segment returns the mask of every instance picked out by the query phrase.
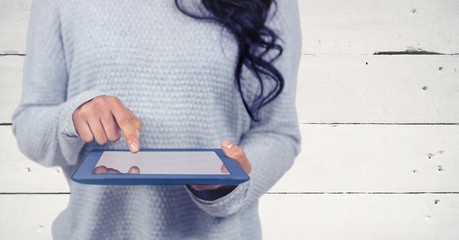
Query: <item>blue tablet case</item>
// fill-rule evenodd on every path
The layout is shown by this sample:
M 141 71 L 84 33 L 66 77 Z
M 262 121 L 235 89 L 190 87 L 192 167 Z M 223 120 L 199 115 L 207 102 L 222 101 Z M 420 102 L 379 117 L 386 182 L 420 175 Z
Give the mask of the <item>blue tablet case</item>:
M 236 161 L 226 156 L 221 149 L 142 149 L 141 152 L 146 152 L 150 151 L 159 152 L 213 152 L 217 155 L 228 170 L 229 174 L 149 174 L 142 174 L 104 173 L 94 173 L 95 166 L 105 151 L 129 152 L 126 150 L 104 150 L 98 149 L 90 152 L 89 154 L 71 177 L 73 181 L 85 184 L 110 185 L 183 185 L 187 184 L 194 185 L 237 185 L 251 179 L 248 175 L 240 166 Z

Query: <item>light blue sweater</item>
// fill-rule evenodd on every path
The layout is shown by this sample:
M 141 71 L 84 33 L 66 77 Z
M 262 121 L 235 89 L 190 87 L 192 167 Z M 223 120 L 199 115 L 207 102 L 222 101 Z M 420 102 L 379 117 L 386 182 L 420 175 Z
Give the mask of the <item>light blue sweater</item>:
M 115 95 L 142 120 L 141 146 L 145 148 L 218 148 L 222 139 L 233 141 L 242 147 L 252 165 L 251 180 L 239 186 L 226 196 L 210 200 L 191 192 L 184 186 L 98 186 L 84 185 L 69 181 L 71 193 L 69 205 L 54 222 L 53 235 L 55 239 L 246 239 L 252 240 L 262 238 L 258 214 L 258 201 L 290 167 L 299 151 L 300 138 L 295 107 L 295 90 L 301 43 L 298 10 L 296 1 L 279 0 L 276 15 L 267 22 L 283 39 L 284 53 L 275 64 L 285 78 L 285 89 L 275 101 L 262 109 L 259 122 L 251 121 L 236 89 L 233 77 L 237 47 L 233 37 L 216 23 L 191 19 L 177 10 L 173 0 L 34 0 L 29 30 L 22 100 L 13 118 L 13 130 L 22 152 L 31 159 L 45 166 L 61 166 L 68 179 L 85 155 L 93 148 L 127 149 L 124 139 L 102 146 L 92 143 L 86 144 L 77 136 L 71 117 L 75 108 L 96 96 Z M 248 70 L 243 74 L 249 80 L 254 77 Z

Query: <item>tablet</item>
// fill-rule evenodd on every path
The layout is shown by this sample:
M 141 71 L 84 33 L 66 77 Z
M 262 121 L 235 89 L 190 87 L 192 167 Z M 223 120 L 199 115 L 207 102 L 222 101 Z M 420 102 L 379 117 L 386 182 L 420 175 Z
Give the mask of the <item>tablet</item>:
M 92 150 L 72 176 L 72 180 L 81 183 L 88 184 L 111 185 L 182 185 L 186 184 L 205 185 L 209 184 L 214 185 L 237 185 L 248 180 L 249 177 L 236 161 L 226 156 L 221 149 L 143 149 L 137 153 L 133 154 L 127 150 L 99 150 Z M 222 166 L 225 166 L 228 172 L 222 172 Z

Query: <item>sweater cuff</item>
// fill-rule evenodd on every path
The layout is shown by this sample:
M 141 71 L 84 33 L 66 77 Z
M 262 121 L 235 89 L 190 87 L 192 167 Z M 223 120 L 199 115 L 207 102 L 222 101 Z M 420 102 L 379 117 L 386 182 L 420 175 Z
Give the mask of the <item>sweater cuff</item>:
M 225 193 L 225 190 L 203 191 L 200 192 L 192 190 L 186 186 L 186 190 L 190 195 L 195 203 L 203 210 L 209 214 L 216 217 L 227 217 L 236 213 L 243 207 L 249 186 L 250 186 L 251 180 L 241 184 L 231 191 Z

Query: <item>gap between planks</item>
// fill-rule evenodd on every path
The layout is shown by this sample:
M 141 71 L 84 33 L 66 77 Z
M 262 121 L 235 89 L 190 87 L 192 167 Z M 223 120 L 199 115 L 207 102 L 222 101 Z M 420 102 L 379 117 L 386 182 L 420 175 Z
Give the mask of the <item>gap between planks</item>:
M 365 56 L 369 56 L 374 55 L 372 56 L 399 55 L 437 55 L 454 56 L 458 56 L 459 54 L 459 53 L 444 53 L 427 51 L 421 50 L 423 51 L 413 51 L 408 50 L 404 51 L 378 51 L 373 53 L 373 54 L 369 53 L 363 54 L 325 54 L 321 53 L 321 54 L 307 52 L 301 53 L 301 55 L 306 56 L 335 56 L 352 55 Z M 17 56 L 24 57 L 27 55 L 24 53 L 0 53 L 0 57 Z
M 307 123 L 301 123 L 299 124 L 308 125 L 403 125 L 403 126 L 407 125 L 414 126 L 433 125 L 442 125 L 451 126 L 458 125 L 459 127 L 459 122 L 457 123 L 438 123 L 440 122 L 434 123 L 421 123 L 411 122 L 413 123 L 407 122 L 399 122 L 393 123 L 375 122 L 360 123 L 336 122 L 321 122 L 323 123 L 317 122 L 311 122 Z
M 268 192 L 265 194 L 272 195 L 459 195 L 459 192 Z M 70 192 L 1 192 L 0 195 L 70 195 Z
M 427 195 L 431 194 L 442 195 L 448 194 L 451 195 L 458 195 L 459 193 L 459 192 L 269 192 L 266 194 L 273 195 Z
M 365 54 L 337 54 L 336 55 L 336 56 L 341 55 L 357 55 L 361 56 L 380 55 L 440 55 L 455 56 L 459 55 L 459 53 L 442 53 L 438 52 L 422 51 L 412 51 L 408 50 L 406 51 L 378 51 L 373 53 L 373 54 L 369 53 Z M 27 55 L 24 53 L 0 53 L 0 57 L 16 56 L 20 56 L 23 57 Z M 319 54 L 313 53 L 305 52 L 300 55 L 311 56 L 324 56 L 335 55 L 335 54 Z
M 26 56 L 26 54 L 20 53 L 0 53 L 0 57 L 16 56 L 22 56 L 20 57 Z

